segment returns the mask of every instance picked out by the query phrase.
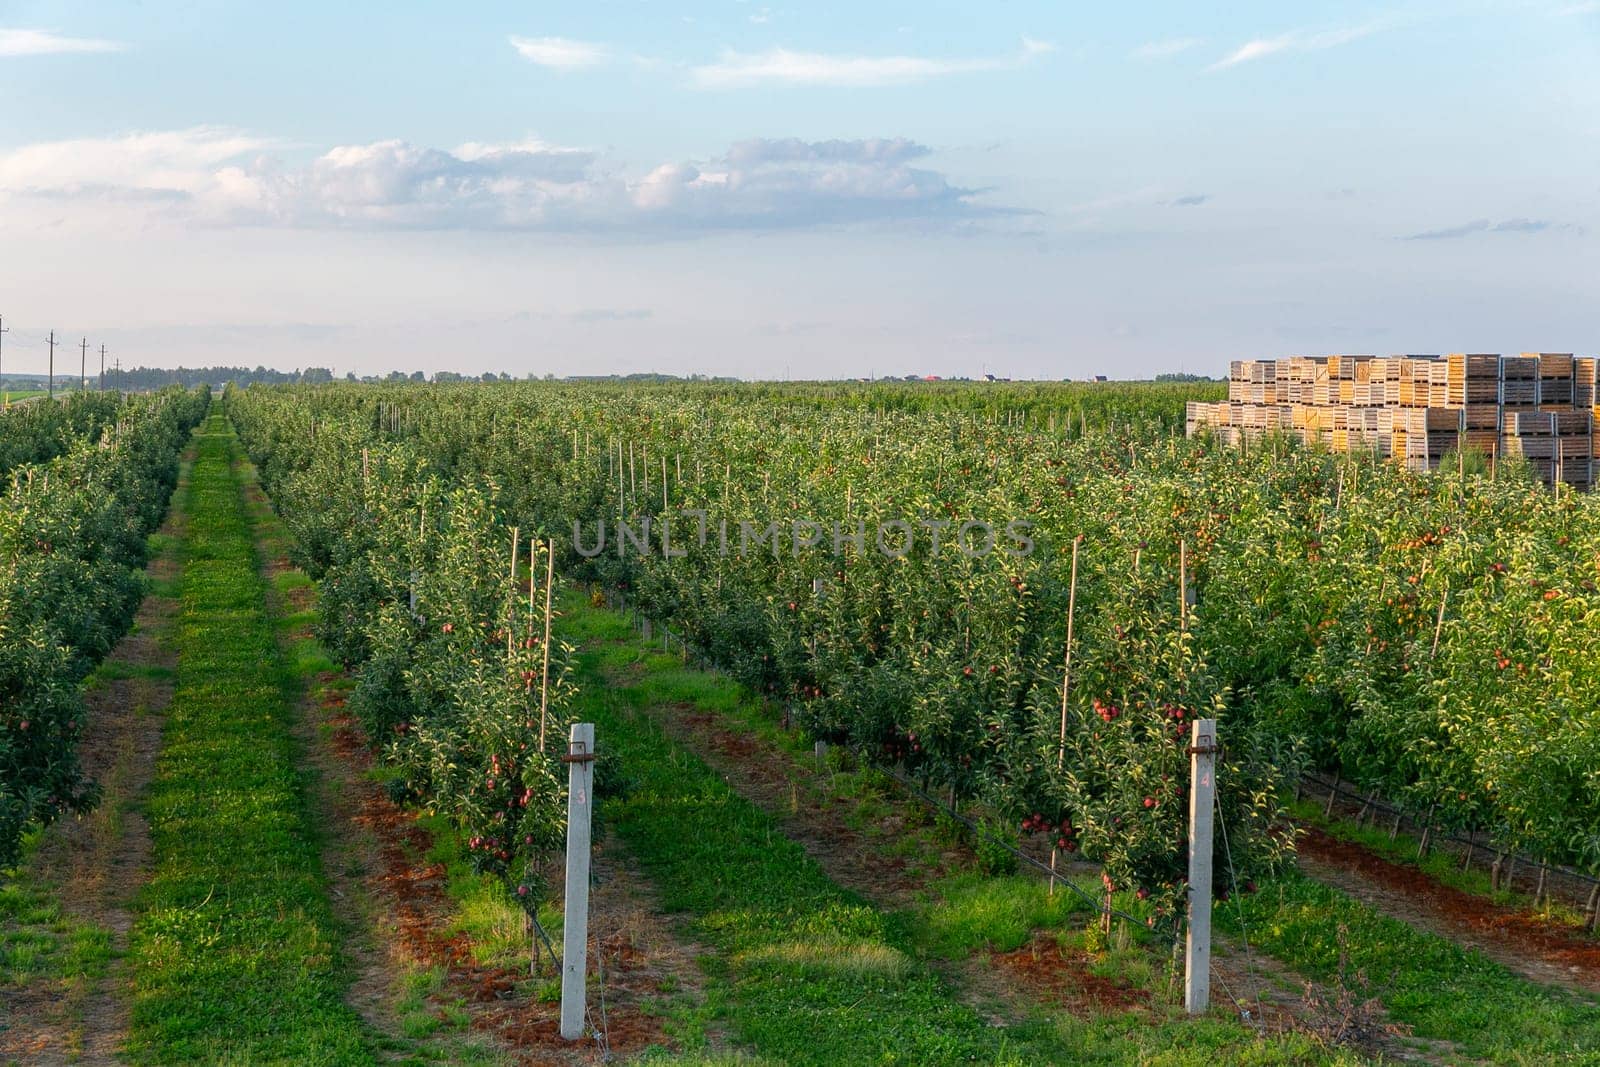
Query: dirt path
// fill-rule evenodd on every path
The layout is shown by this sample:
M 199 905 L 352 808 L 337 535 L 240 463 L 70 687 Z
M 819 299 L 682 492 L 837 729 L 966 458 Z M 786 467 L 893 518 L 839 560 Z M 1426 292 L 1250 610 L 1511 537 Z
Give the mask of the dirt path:
M 193 449 L 184 454 L 179 484 L 146 571 L 151 584 L 129 631 L 110 654 L 85 691 L 87 718 L 79 750 L 84 771 L 104 789 L 100 804 L 86 816 L 56 823 L 45 835 L 31 862 L 31 873 L 70 919 L 108 932 L 112 957 L 106 975 L 93 983 L 69 985 L 66 990 L 38 989 L 5 995 L 11 1027 L 0 1032 L 0 1063 L 13 1056 L 33 1065 L 115 1063 L 127 1037 L 130 1008 L 125 960 L 134 896 L 147 879 L 151 836 L 140 805 L 153 774 L 165 713 L 172 697 L 176 654 L 174 641 L 179 605 L 174 593 L 181 573 L 180 543 L 186 519 L 182 508 Z
M 325 672 L 307 681 L 297 735 L 313 775 L 312 794 L 325 836 L 322 860 L 353 976 L 347 999 L 371 1026 L 401 1049 L 423 1042 L 402 1036 L 405 1023 L 395 1013 L 405 975 L 438 968 L 445 982 L 428 1000 L 442 1022 L 454 1007 L 468 1012 L 471 1029 L 500 1060 L 528 1065 L 602 1063 L 602 1051 L 592 1042 L 567 1043 L 559 1036 L 559 1004 L 534 997 L 538 987 L 555 979 L 555 962 L 546 954 L 537 979 L 526 968 L 485 966 L 476 961 L 469 937 L 451 929 L 457 905 L 448 893 L 446 868 L 428 858 L 435 840 L 414 813 L 397 806 L 373 776 L 374 756 L 362 725 L 348 712 L 337 672 Z M 680 936 L 617 838 L 609 836 L 597 843 L 592 867 L 590 967 L 603 966 L 610 1056 L 627 1055 L 673 1045 L 652 1002 L 666 994 L 696 996 L 704 981 L 699 947 Z M 273 580 L 294 570 L 284 533 L 250 469 L 245 467 L 246 497 L 256 524 L 262 569 L 269 586 L 269 607 L 277 620 L 315 609 L 315 588 L 291 582 L 286 595 Z M 287 644 L 312 638 L 308 624 L 282 635 Z M 433 1052 L 451 1057 L 450 1034 L 442 1034 Z M 560 942 L 559 927 L 549 935 Z
M 1502 906 L 1486 899 L 1440 883 L 1414 867 L 1389 861 L 1357 844 L 1337 839 L 1314 827 L 1308 827 L 1299 843 L 1300 867 L 1310 876 L 1350 894 L 1386 915 L 1478 951 L 1513 972 L 1533 981 L 1589 993 L 1600 993 L 1600 942 L 1556 927 L 1521 909 Z

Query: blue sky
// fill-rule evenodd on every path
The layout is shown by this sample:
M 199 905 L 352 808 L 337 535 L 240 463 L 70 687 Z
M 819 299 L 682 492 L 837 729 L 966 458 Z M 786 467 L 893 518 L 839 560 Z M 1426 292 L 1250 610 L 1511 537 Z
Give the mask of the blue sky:
M 654 370 L 784 377 L 925 373 L 1030 377 L 1137 376 L 1177 369 L 1218 373 L 1229 358 L 1315 352 L 1594 350 L 1600 319 L 1600 1 L 1362 4 L 1111 5 L 894 3 L 479 4 L 0 3 L 0 301 L 9 370 L 43 369 L 45 331 L 107 343 L 124 362 L 567 373 Z

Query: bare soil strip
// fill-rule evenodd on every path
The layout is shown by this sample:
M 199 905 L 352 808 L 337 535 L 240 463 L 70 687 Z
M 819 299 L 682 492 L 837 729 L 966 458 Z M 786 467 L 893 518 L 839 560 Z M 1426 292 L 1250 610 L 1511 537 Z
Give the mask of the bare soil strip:
M 1414 867 L 1393 862 L 1355 843 L 1337 839 L 1316 828 L 1307 827 L 1299 843 L 1300 866 L 1309 876 L 1347 892 L 1380 912 L 1480 952 L 1513 972 L 1533 981 L 1591 993 L 1600 991 L 1600 942 L 1557 927 L 1524 909 L 1509 907 L 1440 883 Z

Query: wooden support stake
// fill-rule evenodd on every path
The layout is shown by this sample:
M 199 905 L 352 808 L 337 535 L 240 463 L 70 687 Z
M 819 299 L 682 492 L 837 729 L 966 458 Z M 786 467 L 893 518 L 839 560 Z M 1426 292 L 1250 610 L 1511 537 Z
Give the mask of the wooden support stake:
M 545 591 L 544 631 L 542 651 L 543 662 L 541 688 L 539 742 L 541 752 L 545 751 L 548 698 L 551 629 L 552 629 L 552 604 L 554 543 L 552 539 L 547 544 L 548 549 L 547 580 Z
M 1180 621 L 1180 631 L 1186 631 L 1187 627 L 1188 594 L 1186 540 L 1180 539 L 1180 595 L 1179 599 Z
M 1193 723 L 1190 748 L 1191 760 L 1189 861 L 1188 883 L 1189 913 L 1185 950 L 1185 1010 L 1191 1014 L 1205 1013 L 1209 1002 L 1213 814 L 1215 785 L 1216 720 L 1202 719 Z
M 569 768 L 566 873 L 565 884 L 560 1035 L 571 1042 L 583 1038 L 585 1032 L 591 813 L 594 751 L 594 725 L 589 723 L 576 723 L 571 728 L 567 760 Z
M 1437 617 L 1436 626 L 1429 658 L 1436 657 L 1442 631 L 1442 627 L 1449 593 L 1447 586 L 1441 599 Z
M 516 577 L 520 545 L 520 527 L 514 526 L 512 532 L 512 544 L 506 628 L 506 637 L 508 662 L 514 651 L 514 615 L 517 598 Z
M 1073 541 L 1069 587 L 1069 598 L 1063 683 L 1058 746 L 1058 772 L 1064 764 L 1065 740 L 1066 736 L 1074 633 L 1075 603 L 1079 549 L 1082 539 L 1081 533 Z M 1058 848 L 1052 843 L 1048 894 L 1053 896 L 1056 880 Z

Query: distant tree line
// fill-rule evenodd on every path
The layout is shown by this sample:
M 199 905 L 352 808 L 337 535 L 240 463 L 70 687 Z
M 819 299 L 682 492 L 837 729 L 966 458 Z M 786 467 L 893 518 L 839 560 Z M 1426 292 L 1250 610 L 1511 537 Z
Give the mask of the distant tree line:
M 149 391 L 172 385 L 192 387 L 204 384 L 219 387 L 231 382 L 240 385 L 255 384 L 288 384 L 293 383 L 316 384 L 332 382 L 335 376 L 327 368 L 314 368 L 285 372 L 259 366 L 255 368 L 217 366 L 204 368 L 178 368 L 174 369 L 141 367 L 130 370 L 107 369 L 105 376 L 106 388 L 130 391 Z

